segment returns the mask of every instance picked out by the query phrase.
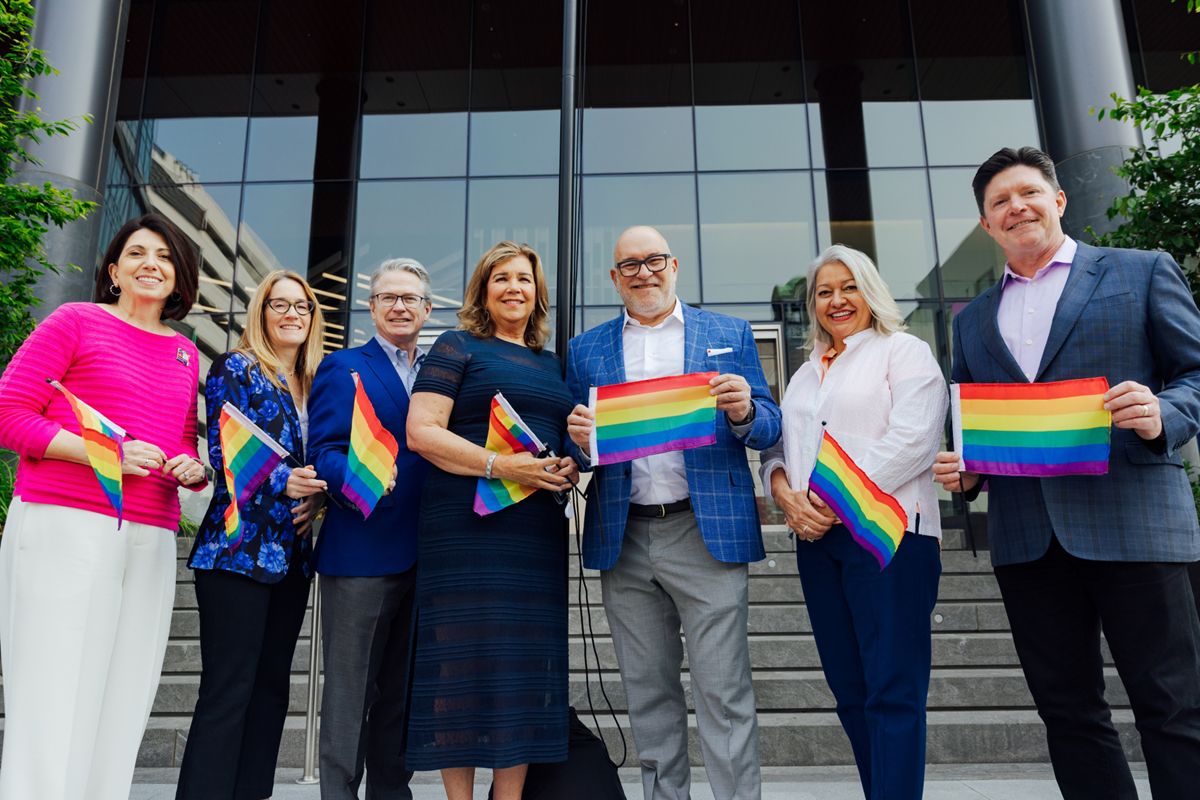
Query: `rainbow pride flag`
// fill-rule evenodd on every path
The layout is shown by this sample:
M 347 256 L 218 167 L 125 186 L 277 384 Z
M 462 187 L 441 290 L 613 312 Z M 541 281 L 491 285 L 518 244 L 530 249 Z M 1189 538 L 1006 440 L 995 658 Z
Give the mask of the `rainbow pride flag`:
M 355 383 L 355 396 L 349 445 L 347 472 L 342 491 L 361 511 L 365 520 L 370 515 L 390 484 L 399 449 L 396 439 L 379 421 L 358 373 L 351 369 L 351 374 Z
M 908 521 L 906 513 L 894 498 L 881 490 L 855 463 L 826 430 L 809 483 L 809 489 L 828 504 L 850 531 L 854 539 L 877 559 L 882 571 L 891 561 L 907 528 Z
M 591 388 L 589 404 L 595 415 L 590 444 L 593 462 L 602 465 L 628 461 L 655 454 L 713 444 L 716 440 L 716 396 L 710 394 L 709 382 L 718 373 L 708 372 L 659 378 Z
M 950 387 L 954 442 L 965 470 L 990 475 L 1041 477 L 1106 474 L 1108 470 L 1112 413 L 1104 409 L 1102 396 L 1109 388 L 1106 377 L 1045 383 L 1021 384 L 954 384 Z
M 71 407 L 80 427 L 80 434 L 84 441 L 86 454 L 106 497 L 116 512 L 119 530 L 122 522 L 123 506 L 123 484 L 121 463 L 123 459 L 122 441 L 126 436 L 125 430 L 113 423 L 89 405 L 78 398 L 57 381 L 47 379 L 49 384 L 63 393 Z
M 501 393 L 497 392 L 492 401 L 487 439 L 485 446 L 488 450 L 503 455 L 509 455 L 527 451 L 536 455 L 546 448 L 530 427 L 525 424 Z M 482 517 L 517 503 L 536 492 L 536 488 L 508 480 L 495 478 L 489 479 L 479 477 L 473 509 Z
M 240 545 L 243 537 L 243 530 L 238 507 L 247 503 L 259 486 L 282 460 L 288 456 L 288 451 L 263 431 L 228 400 L 223 404 L 219 421 L 219 433 L 224 473 L 231 500 L 225 514 L 225 522 L 228 546 L 232 549 Z

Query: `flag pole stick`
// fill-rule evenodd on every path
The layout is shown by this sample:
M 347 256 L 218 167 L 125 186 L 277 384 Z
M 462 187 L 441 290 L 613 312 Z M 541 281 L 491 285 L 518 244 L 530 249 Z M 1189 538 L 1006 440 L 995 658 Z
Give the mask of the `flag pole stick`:
M 317 765 L 317 752 L 318 746 L 317 729 L 319 689 L 318 685 L 321 638 L 321 596 L 319 574 L 314 576 L 313 587 L 312 616 L 310 626 L 311 633 L 305 732 L 304 771 L 302 777 L 296 780 L 296 784 L 305 785 L 319 784 L 320 780 Z

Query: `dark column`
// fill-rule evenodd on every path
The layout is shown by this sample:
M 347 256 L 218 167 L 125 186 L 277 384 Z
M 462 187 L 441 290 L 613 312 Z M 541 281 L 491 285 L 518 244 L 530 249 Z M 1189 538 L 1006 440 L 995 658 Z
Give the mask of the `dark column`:
M 578 26 L 578 0 L 564 0 L 562 90 L 561 108 L 558 237 L 559 244 L 557 265 L 555 346 L 565 374 L 568 343 L 573 333 L 574 291 L 575 224 L 576 104 L 576 85 Z
M 863 73 L 856 65 L 844 63 L 829 65 L 820 71 L 813 82 L 818 94 L 824 151 L 828 202 L 832 242 L 845 245 L 862 251 L 875 260 L 876 255 L 869 181 L 862 94 Z
M 39 145 L 27 142 L 27 150 L 43 162 L 41 166 L 27 165 L 13 176 L 13 182 L 39 185 L 49 182 L 56 188 L 72 190 L 78 199 L 102 204 L 86 217 L 61 229 L 51 226 L 44 240 L 49 260 L 58 265 L 76 264 L 82 272 L 64 270 L 60 275 L 48 274 L 40 279 L 34 293 L 45 302 L 34 314 L 40 320 L 64 302 L 90 300 L 98 246 L 110 146 L 112 140 L 129 5 L 128 0 L 37 0 L 33 43 L 62 74 L 36 77 L 30 84 L 40 100 L 23 99 L 22 110 L 40 109 L 41 118 L 54 121 L 91 115 L 93 123 L 80 122 L 80 128 L 66 137 L 52 137 Z
M 1108 120 L 1100 121 L 1088 111 L 1112 106 L 1112 92 L 1131 99 L 1135 90 L 1120 0 L 1026 0 L 1026 5 L 1039 119 L 1045 135 L 1048 154 L 1056 161 L 1059 180 L 1069 201 L 1062 225 L 1069 236 L 1085 241 L 1091 241 L 1085 230 L 1090 224 L 1098 234 L 1116 228 L 1120 220 L 1109 221 L 1104 213 L 1115 197 L 1128 194 L 1128 185 L 1110 170 L 1124 161 L 1130 148 L 1142 145 L 1140 131 L 1129 124 Z

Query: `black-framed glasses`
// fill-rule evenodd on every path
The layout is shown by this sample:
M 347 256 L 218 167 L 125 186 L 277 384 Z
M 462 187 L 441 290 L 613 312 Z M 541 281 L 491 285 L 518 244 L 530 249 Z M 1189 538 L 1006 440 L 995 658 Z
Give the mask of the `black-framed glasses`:
M 371 301 L 380 303 L 384 308 L 394 308 L 398 302 L 402 302 L 405 308 L 412 310 L 420 308 L 423 304 L 427 302 L 427 298 L 419 295 L 411 294 L 400 295 L 389 293 L 378 293 L 370 296 Z
M 296 313 L 301 316 L 306 316 L 312 313 L 315 308 L 315 304 L 307 300 L 301 300 L 293 303 L 282 298 L 275 298 L 266 300 L 266 306 L 281 315 L 287 314 L 290 309 L 295 308 Z
M 670 253 L 652 255 L 644 259 L 628 259 L 617 263 L 616 268 L 623 277 L 634 277 L 640 272 L 643 265 L 652 273 L 662 272 L 671 258 Z

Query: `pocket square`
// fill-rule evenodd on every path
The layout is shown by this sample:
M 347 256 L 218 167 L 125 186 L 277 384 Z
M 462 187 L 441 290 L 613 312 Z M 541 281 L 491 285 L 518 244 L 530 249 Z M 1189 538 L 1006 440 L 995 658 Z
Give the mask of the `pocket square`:
M 732 347 L 725 347 L 723 348 L 711 348 L 707 349 L 707 355 L 711 357 L 712 356 L 722 355 L 724 354 L 731 353 L 733 349 Z

